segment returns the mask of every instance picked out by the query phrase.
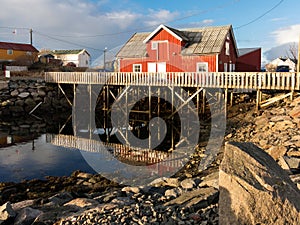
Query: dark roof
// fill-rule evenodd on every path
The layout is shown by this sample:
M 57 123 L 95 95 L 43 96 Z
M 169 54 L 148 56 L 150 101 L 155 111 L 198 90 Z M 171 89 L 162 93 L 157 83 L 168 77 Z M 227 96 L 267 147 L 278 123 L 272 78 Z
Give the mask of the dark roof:
M 85 51 L 88 55 L 89 53 L 84 49 L 77 49 L 73 50 L 53 50 L 52 53 L 58 55 L 73 54 L 78 54 L 82 52 L 83 51 Z
M 30 44 L 16 43 L 4 42 L 0 42 L 0 49 L 4 49 L 8 50 L 10 49 L 18 51 L 23 51 L 38 52 L 38 51 L 35 47 Z
M 165 28 L 172 32 L 176 36 L 184 40 L 187 44 L 183 49 L 181 53 L 183 55 L 191 55 L 212 54 L 216 54 L 220 53 L 223 47 L 228 34 L 230 34 L 233 39 L 234 46 L 236 50 L 236 44 L 234 35 L 232 29 L 231 25 L 224 26 L 208 27 L 187 29 L 183 29 L 179 30 L 162 25 L 160 25 L 154 32 L 144 33 L 137 33 L 132 36 L 122 48 L 117 55 L 117 57 L 125 57 L 132 58 L 145 57 L 147 53 L 146 48 L 146 42 L 151 39 L 152 36 L 161 29 Z
M 261 48 L 239 48 L 238 51 L 239 52 L 239 56 L 245 55 L 249 53 L 253 52 L 260 49 Z

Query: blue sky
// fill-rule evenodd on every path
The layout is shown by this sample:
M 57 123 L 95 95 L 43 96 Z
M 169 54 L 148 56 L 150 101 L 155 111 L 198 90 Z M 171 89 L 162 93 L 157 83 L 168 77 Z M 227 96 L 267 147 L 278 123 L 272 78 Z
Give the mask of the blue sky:
M 29 28 L 33 28 L 33 43 L 39 49 L 70 49 L 87 48 L 94 60 L 103 53 L 103 49 L 107 47 L 112 52 L 126 42 L 134 32 L 152 31 L 160 24 L 165 24 L 178 29 L 182 28 L 223 25 L 232 24 L 238 48 L 249 47 L 262 47 L 263 52 L 280 45 L 291 42 L 298 42 L 300 33 L 300 17 L 299 12 L 300 0 L 270 0 L 266 1 L 260 0 L 211 0 L 207 1 L 195 0 L 182 1 L 176 0 L 90 0 L 1 0 L 0 19 L 0 41 L 23 42 L 29 42 Z

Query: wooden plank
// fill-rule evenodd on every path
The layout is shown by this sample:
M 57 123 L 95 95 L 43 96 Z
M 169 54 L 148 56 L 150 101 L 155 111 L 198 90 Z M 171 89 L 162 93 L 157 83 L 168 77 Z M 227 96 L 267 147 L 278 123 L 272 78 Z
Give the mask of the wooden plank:
M 276 96 L 270 99 L 266 100 L 262 102 L 261 103 L 260 107 L 265 107 L 270 105 L 278 101 L 288 97 L 293 93 L 291 91 L 290 93 L 281 95 L 280 96 Z

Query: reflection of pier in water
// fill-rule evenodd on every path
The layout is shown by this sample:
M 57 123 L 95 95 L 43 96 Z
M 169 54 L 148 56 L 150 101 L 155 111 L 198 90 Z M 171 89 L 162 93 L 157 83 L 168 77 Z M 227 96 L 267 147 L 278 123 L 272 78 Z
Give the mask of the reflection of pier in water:
M 160 151 L 147 149 L 135 148 L 120 144 L 112 143 L 105 143 L 97 140 L 79 137 L 74 136 L 70 135 L 54 134 L 47 134 L 46 137 L 47 142 L 52 144 L 58 146 L 81 150 L 94 153 L 99 153 L 105 157 L 103 158 L 109 158 L 114 157 L 121 161 L 127 162 L 131 162 L 137 165 L 141 164 L 145 165 L 149 165 L 159 163 L 163 166 L 170 168 L 177 168 L 182 166 L 182 159 L 188 157 L 187 153 L 186 153 L 184 148 L 180 148 L 176 150 L 176 155 L 169 152 Z

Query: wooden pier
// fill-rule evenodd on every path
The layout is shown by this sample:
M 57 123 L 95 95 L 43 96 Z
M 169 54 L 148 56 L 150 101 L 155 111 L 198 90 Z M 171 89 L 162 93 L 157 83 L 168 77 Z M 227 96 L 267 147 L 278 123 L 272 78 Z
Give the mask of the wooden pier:
M 227 107 L 228 92 L 231 94 L 231 102 L 234 93 L 244 93 L 256 91 L 257 95 L 256 102 L 257 109 L 261 106 L 269 105 L 268 101 L 262 104 L 261 92 L 266 90 L 283 91 L 290 91 L 290 94 L 285 96 L 289 96 L 293 99 L 294 92 L 300 90 L 300 73 L 288 72 L 214 72 L 206 72 L 202 73 L 190 72 L 177 72 L 155 73 L 134 73 L 112 72 L 45 72 L 45 81 L 50 83 L 67 84 L 71 84 L 75 85 L 80 84 L 95 85 L 97 84 L 109 86 L 126 86 L 171 87 L 203 88 L 201 89 L 219 89 L 224 91 L 225 107 Z M 273 98 L 270 102 L 274 102 Z M 68 100 L 70 104 L 72 103 Z

